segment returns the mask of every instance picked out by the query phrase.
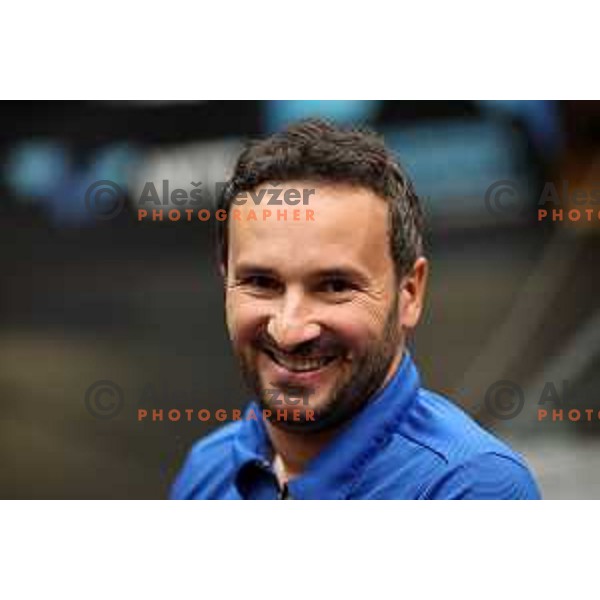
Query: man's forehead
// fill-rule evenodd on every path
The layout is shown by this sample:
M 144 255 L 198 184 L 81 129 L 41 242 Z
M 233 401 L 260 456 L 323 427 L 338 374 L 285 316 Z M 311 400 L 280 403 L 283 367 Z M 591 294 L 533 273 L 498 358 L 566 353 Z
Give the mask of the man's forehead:
M 289 266 L 302 264 L 307 268 L 333 268 L 361 264 L 366 269 L 376 268 L 388 254 L 388 235 L 387 202 L 366 188 L 342 184 L 323 184 L 307 182 L 291 182 L 279 185 L 283 189 L 302 189 L 310 187 L 315 190 L 308 207 L 314 214 L 312 220 L 293 220 L 291 216 L 296 206 L 272 206 L 249 203 L 236 207 L 239 219 L 230 219 L 230 258 L 234 263 L 249 262 L 277 265 L 286 262 Z M 263 218 L 263 210 L 271 210 L 270 218 Z M 285 219 L 282 211 L 286 211 Z

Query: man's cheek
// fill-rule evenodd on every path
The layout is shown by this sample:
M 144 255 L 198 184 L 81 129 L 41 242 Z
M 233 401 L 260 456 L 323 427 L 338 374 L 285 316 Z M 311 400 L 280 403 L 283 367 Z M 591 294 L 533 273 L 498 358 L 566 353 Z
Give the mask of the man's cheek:
M 228 310 L 226 314 L 226 323 L 230 339 L 235 348 L 238 344 L 238 337 L 239 339 L 238 330 L 238 326 L 236 317 L 234 313 Z
M 334 331 L 339 342 L 348 353 L 354 350 L 359 350 L 368 345 L 372 340 L 377 338 L 377 333 L 366 325 L 363 320 L 352 314 L 349 314 L 341 320 L 331 320 L 328 324 L 330 330 Z
M 238 341 L 243 330 L 244 320 L 244 315 L 243 304 L 235 291 L 230 291 L 227 297 L 226 304 L 226 321 L 230 336 L 232 341 Z
M 237 305 L 229 305 L 227 308 L 226 320 L 230 338 L 233 344 L 239 348 L 252 344 L 256 337 L 260 329 L 260 318 L 250 309 L 246 309 Z

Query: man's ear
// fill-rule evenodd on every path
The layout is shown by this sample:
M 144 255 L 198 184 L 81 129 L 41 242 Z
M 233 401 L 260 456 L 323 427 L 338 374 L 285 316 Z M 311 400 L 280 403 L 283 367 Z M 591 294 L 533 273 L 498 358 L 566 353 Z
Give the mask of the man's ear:
M 421 315 L 424 303 L 429 269 L 429 264 L 426 258 L 420 256 L 415 262 L 410 273 L 403 277 L 400 286 L 399 303 L 400 324 L 403 328 L 412 329 L 417 325 Z

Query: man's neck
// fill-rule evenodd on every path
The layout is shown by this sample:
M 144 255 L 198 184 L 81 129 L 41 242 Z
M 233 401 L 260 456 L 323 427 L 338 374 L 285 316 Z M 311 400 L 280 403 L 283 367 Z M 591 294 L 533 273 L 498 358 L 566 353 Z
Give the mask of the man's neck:
M 266 424 L 269 437 L 275 453 L 279 458 L 279 467 L 276 471 L 280 484 L 299 475 L 305 470 L 308 463 L 321 452 L 324 447 L 337 435 L 339 428 L 310 434 L 286 431 L 268 422 Z

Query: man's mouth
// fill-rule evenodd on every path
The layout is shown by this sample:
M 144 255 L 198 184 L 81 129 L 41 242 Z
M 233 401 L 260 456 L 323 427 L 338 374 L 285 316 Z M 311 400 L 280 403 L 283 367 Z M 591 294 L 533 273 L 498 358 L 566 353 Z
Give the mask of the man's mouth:
M 293 356 L 285 354 L 275 350 L 263 348 L 263 352 L 275 363 L 291 372 L 300 373 L 305 373 L 317 371 L 327 366 L 335 360 L 338 356 Z

